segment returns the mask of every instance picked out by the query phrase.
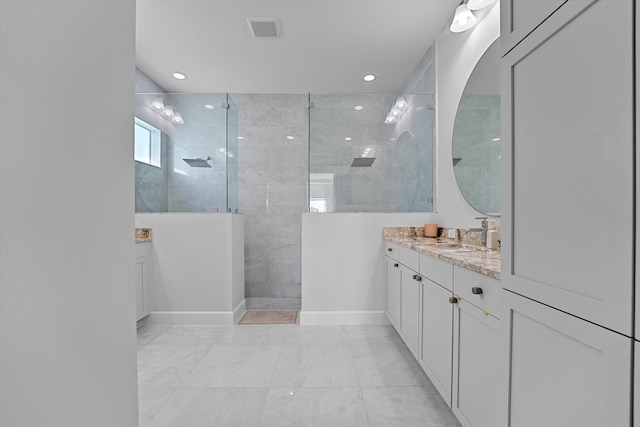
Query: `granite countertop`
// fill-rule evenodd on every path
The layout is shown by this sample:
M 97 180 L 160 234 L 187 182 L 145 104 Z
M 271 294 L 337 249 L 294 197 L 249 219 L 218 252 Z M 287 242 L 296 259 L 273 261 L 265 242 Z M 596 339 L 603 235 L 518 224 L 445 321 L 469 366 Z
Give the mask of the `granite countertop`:
M 384 227 L 383 232 L 384 240 L 445 261 L 495 279 L 500 279 L 501 255 L 500 250 L 482 250 L 477 246 L 458 243 L 454 240 L 440 237 L 436 238 L 424 237 L 421 231 L 422 227 Z
M 135 242 L 137 243 L 148 242 L 152 240 L 152 232 L 151 228 L 135 228 Z

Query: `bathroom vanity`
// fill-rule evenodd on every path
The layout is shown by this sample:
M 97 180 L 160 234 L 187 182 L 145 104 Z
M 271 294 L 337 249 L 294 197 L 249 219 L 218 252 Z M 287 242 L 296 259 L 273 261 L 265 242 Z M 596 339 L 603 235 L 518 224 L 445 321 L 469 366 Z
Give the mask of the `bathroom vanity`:
M 388 227 L 383 230 L 385 260 L 387 277 L 385 292 L 385 313 L 420 365 L 463 425 L 470 426 L 500 426 L 506 406 L 500 390 L 501 353 L 500 324 L 501 291 L 500 282 L 500 252 L 419 236 L 415 227 Z
M 151 281 L 150 277 L 151 247 L 152 232 L 150 228 L 135 228 L 135 281 L 136 303 L 136 320 L 138 321 L 150 314 L 150 291 Z

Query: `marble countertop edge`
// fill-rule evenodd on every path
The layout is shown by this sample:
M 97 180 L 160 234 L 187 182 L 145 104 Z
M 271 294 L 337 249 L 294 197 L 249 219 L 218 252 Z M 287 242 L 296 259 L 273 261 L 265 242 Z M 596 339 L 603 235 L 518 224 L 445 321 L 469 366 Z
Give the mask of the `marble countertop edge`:
M 383 233 L 384 240 L 416 251 L 450 263 L 457 266 L 465 268 L 483 275 L 489 277 L 500 280 L 501 268 L 500 251 L 490 250 L 481 250 L 476 247 L 463 245 L 459 249 L 443 248 L 437 246 L 438 243 L 442 243 L 442 239 L 416 236 L 414 237 L 404 237 L 392 236 L 387 233 Z
M 150 228 L 135 228 L 135 242 L 138 243 L 148 242 L 152 240 L 152 229 Z

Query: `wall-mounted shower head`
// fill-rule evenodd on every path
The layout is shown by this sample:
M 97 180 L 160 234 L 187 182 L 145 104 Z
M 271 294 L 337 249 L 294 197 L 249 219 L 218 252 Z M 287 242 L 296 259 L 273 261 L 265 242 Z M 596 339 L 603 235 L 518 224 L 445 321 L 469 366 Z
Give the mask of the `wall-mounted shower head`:
M 354 158 L 352 162 L 351 167 L 371 167 L 376 158 L 374 157 L 356 157 L 358 158 Z
M 183 159 L 189 166 L 194 167 L 204 167 L 209 168 L 213 167 L 207 162 L 212 159 L 211 155 L 206 157 L 204 157 L 193 159 Z

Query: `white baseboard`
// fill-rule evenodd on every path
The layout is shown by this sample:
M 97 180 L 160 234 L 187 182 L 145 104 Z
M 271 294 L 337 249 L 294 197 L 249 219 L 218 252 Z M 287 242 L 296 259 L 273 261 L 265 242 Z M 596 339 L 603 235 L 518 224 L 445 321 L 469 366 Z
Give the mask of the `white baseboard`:
M 146 320 L 146 324 L 156 325 L 157 324 L 180 325 L 232 325 L 238 322 L 234 322 L 234 317 L 235 313 L 231 311 L 225 312 L 201 312 L 155 311 L 150 313 Z
M 244 298 L 233 311 L 233 324 L 238 324 L 241 319 L 243 318 L 247 311 L 246 308 L 246 301 Z
M 383 310 L 379 311 L 300 311 L 300 325 L 383 325 L 390 324 Z

